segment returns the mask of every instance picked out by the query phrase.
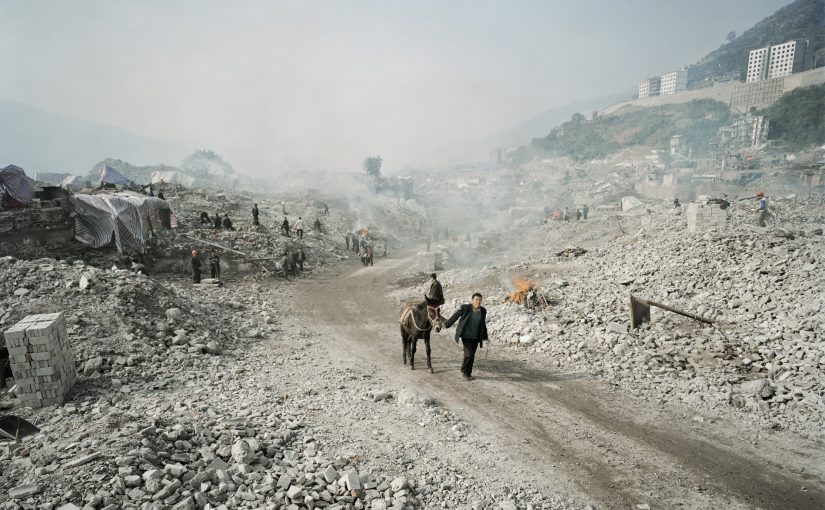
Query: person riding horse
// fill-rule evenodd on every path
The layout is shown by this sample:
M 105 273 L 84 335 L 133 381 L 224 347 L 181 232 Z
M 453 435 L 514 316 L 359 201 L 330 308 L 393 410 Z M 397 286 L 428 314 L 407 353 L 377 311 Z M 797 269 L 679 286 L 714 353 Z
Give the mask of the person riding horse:
M 443 323 L 440 313 L 440 308 L 445 302 L 442 285 L 437 279 L 437 275 L 433 272 L 430 276 L 430 284 L 428 290 L 425 295 L 427 299 L 435 304 L 435 312 L 439 325 Z
M 427 366 L 433 374 L 431 359 L 430 334 L 433 329 L 437 332 L 441 330 L 441 323 L 436 311 L 438 304 L 425 296 L 425 300 L 420 303 L 406 303 L 402 308 L 399 319 L 403 353 L 403 362 L 406 366 L 408 357 L 410 362 L 410 369 L 415 370 L 414 360 L 418 339 L 423 339 L 425 343 L 425 349 L 427 356 Z

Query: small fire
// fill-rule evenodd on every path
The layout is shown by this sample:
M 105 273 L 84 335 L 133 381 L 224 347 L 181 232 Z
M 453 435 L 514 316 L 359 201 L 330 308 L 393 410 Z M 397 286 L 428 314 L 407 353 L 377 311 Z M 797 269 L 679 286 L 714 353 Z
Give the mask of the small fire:
M 538 289 L 538 282 L 534 281 L 530 281 L 520 278 L 516 278 L 513 283 L 516 289 L 508 295 L 505 299 L 506 302 L 513 302 L 519 304 L 523 304 L 525 301 L 529 292 Z

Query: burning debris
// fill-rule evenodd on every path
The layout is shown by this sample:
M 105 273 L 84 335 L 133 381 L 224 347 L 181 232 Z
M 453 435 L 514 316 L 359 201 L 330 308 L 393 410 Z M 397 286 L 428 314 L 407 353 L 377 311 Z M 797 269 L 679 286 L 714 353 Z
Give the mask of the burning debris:
M 533 281 L 520 278 L 516 278 L 513 282 L 515 289 L 506 296 L 505 302 L 510 302 L 518 305 L 522 305 L 526 308 L 542 308 L 550 306 L 552 300 L 547 298 L 543 293 L 539 291 L 539 285 L 537 281 Z

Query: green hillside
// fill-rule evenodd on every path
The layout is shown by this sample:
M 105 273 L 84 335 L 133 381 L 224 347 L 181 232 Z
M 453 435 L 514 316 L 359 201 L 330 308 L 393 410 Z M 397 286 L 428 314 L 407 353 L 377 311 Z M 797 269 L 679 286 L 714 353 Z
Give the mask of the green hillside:
M 708 142 L 715 137 L 719 128 L 729 123 L 731 115 L 729 108 L 723 103 L 711 100 L 695 100 L 688 103 L 667 105 L 647 108 L 635 108 L 629 107 L 611 115 L 588 120 L 582 114 L 577 114 L 569 121 L 553 129 L 546 137 L 534 139 L 530 146 L 517 150 L 516 159 L 524 159 L 528 154 L 543 153 L 558 156 L 567 156 L 577 161 L 583 161 L 603 158 L 623 147 L 639 145 L 662 149 L 667 148 L 672 135 L 682 135 L 682 142 L 690 146 L 695 156 L 705 154 L 709 151 Z
M 768 116 L 770 122 L 769 139 L 782 140 L 787 148 L 796 149 L 825 144 L 825 84 L 809 87 L 794 90 L 786 94 L 770 107 L 764 109 L 760 113 Z
M 745 80 L 749 50 L 796 39 L 807 39 L 809 43 L 805 64 L 805 69 L 813 67 L 816 54 L 816 68 L 825 65 L 825 13 L 825 0 L 797 0 L 764 19 L 731 41 L 723 45 L 689 68 L 688 75 L 688 88 L 702 87 L 704 81 L 709 85 L 714 77 L 736 72 L 740 80 Z

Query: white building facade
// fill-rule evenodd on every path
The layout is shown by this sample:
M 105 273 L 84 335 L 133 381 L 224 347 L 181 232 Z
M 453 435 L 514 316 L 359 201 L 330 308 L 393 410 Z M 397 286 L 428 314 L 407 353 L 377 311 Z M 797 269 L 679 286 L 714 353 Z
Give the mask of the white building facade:
M 643 98 L 647 97 L 658 96 L 660 93 L 660 84 L 661 82 L 659 77 L 653 77 L 641 81 L 639 85 L 639 98 Z
M 771 46 L 770 51 L 770 60 L 768 68 L 768 78 L 784 77 L 800 71 L 805 53 L 804 42 L 794 40 L 782 44 Z
M 749 51 L 749 55 L 746 79 L 746 82 L 753 82 L 762 80 L 766 78 L 769 60 L 770 50 L 770 46 Z
M 660 95 L 668 95 L 687 90 L 687 70 L 683 68 L 663 75 L 660 78 Z

